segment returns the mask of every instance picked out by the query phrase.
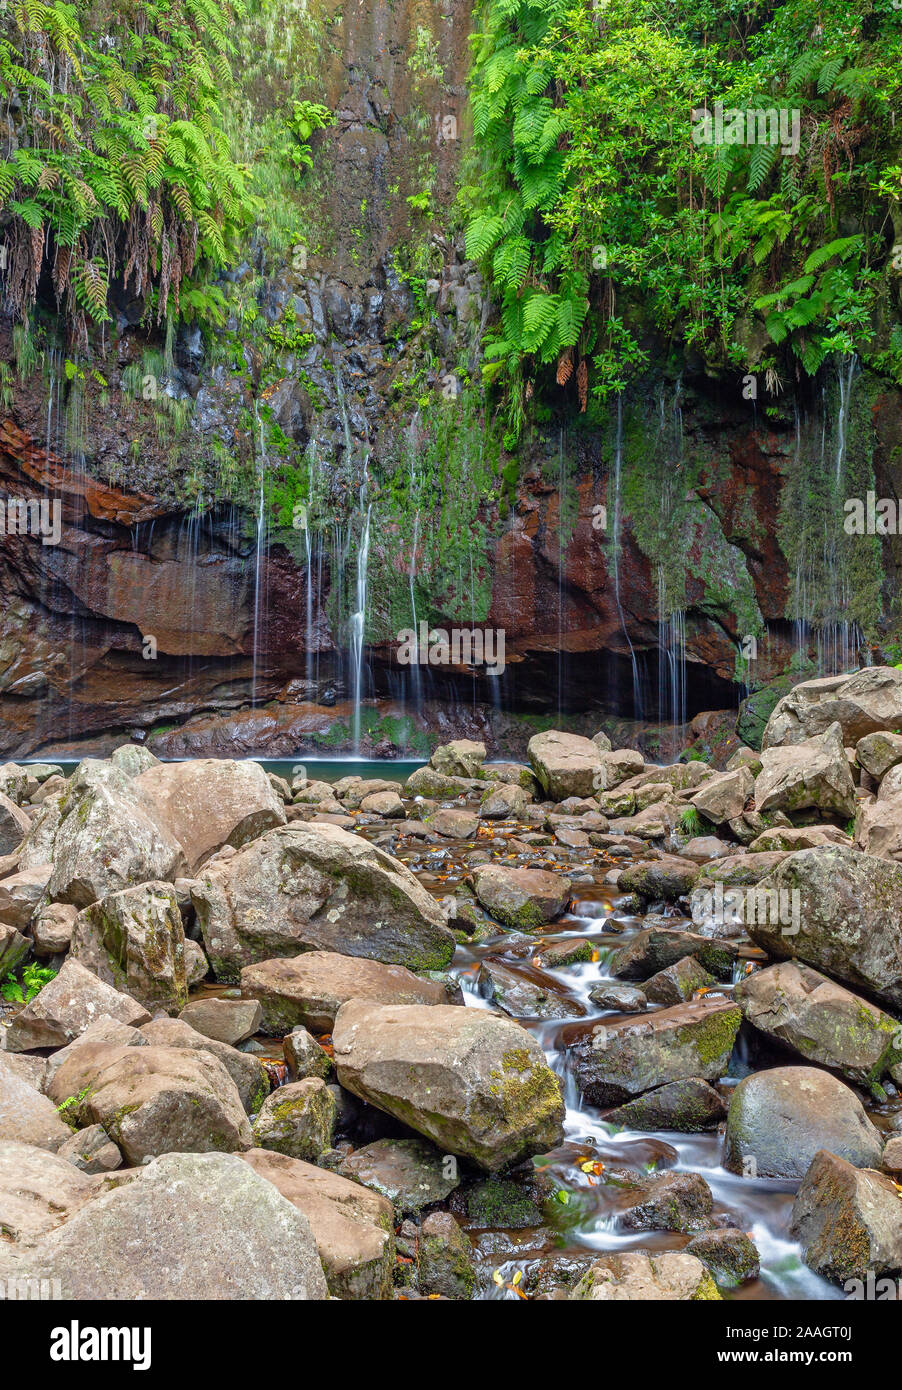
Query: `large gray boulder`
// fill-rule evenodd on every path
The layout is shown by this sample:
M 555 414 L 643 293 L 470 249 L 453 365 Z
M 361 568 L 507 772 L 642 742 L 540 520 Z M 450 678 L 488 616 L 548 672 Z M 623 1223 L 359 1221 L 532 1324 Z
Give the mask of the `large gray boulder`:
M 844 847 L 823 847 L 798 852 L 787 857 L 774 872 L 761 881 L 759 889 L 780 894 L 798 906 L 798 932 L 773 921 L 748 923 L 750 937 L 772 955 L 800 959 L 840 980 L 868 992 L 895 1010 L 902 1008 L 902 866 Z
M 193 873 L 210 854 L 227 844 L 239 847 L 274 827 L 285 824 L 286 816 L 282 801 L 276 794 L 263 768 L 258 763 L 223 759 L 194 759 L 183 762 L 156 763 L 136 777 L 133 784 L 136 793 L 162 830 L 183 848 L 189 871 Z
M 71 1136 L 72 1131 L 63 1121 L 54 1104 L 44 1095 L 20 1076 L 1 1051 L 0 1053 L 0 1140 L 17 1142 L 48 1150 L 55 1151 Z
M 577 1084 L 588 1102 L 606 1107 L 618 1105 L 638 1095 L 671 1082 L 696 1078 L 712 1082 L 725 1074 L 741 1021 L 740 1008 L 729 1001 L 681 1004 L 637 1019 L 629 1018 L 595 1025 L 570 1045 L 568 1050 Z
M 801 1243 L 804 1261 L 818 1274 L 841 1283 L 855 1279 L 866 1282 L 869 1275 L 879 1278 L 902 1275 L 902 1223 L 899 1192 L 890 1178 L 878 1172 L 857 1167 L 831 1152 L 821 1150 L 815 1154 L 796 1197 L 792 1213 L 791 1235 Z
M 167 1152 L 228 1152 L 252 1146 L 250 1126 L 235 1085 L 219 1060 L 206 1051 L 151 1045 L 140 1047 L 88 1043 L 74 1050 L 49 1083 L 48 1094 L 57 1105 L 68 1103 L 70 1116 L 76 1124 L 100 1123 L 131 1165 L 139 1165 L 150 1157 Z
M 878 1167 L 883 1149 L 880 1137 L 853 1091 L 830 1073 L 812 1067 L 789 1067 L 773 1068 L 744 1077 L 735 1088 L 729 1106 L 723 1158 L 724 1167 L 747 1176 L 798 1179 L 805 1175 L 818 1149 L 826 1148 L 858 1167 Z
M 60 1280 L 63 1300 L 254 1300 L 268 1304 L 328 1297 L 327 1285 L 310 1224 L 304 1214 L 269 1181 L 235 1155 L 219 1153 L 167 1153 L 129 1179 L 89 1203 L 27 1253 L 27 1272 L 34 1277 Z M 25 1265 L 4 1252 L 0 1254 L 0 1273 L 14 1272 Z
M 810 967 L 787 961 L 754 972 L 736 987 L 734 994 L 748 1023 L 790 1047 L 806 1060 L 834 1069 L 863 1088 L 872 1086 L 888 1073 L 897 1081 L 902 1081 L 902 1025 L 891 1016 Z
M 44 865 L 17 872 L 0 881 L 0 923 L 11 925 L 21 932 L 25 932 L 37 907 L 45 892 L 51 871 L 50 865 Z
M 185 936 L 175 890 L 170 884 L 157 881 L 109 894 L 79 913 L 74 924 L 71 946 L 72 956 L 107 983 L 130 994 L 149 1009 L 161 1008 L 173 1014 L 187 1005 L 188 993 L 185 959 Z
M 86 758 L 71 776 L 61 807 L 61 818 L 55 833 L 52 853 L 53 871 L 48 888 L 51 899 L 85 907 L 111 893 L 148 881 L 171 881 L 186 870 L 185 855 L 176 839 L 160 827 L 136 790 L 136 782 L 111 763 Z
M 880 732 L 867 735 L 857 742 L 855 750 L 857 763 L 878 782 L 894 767 L 902 762 L 902 734 L 895 732 Z
M 456 943 L 436 902 L 402 863 L 362 838 L 331 825 L 296 822 L 270 831 L 232 855 L 213 860 L 201 872 L 191 890 L 208 957 L 219 978 L 237 980 L 242 967 L 263 959 L 295 956 L 311 948 L 364 957 L 421 970 L 442 968 L 450 962 Z
M 103 1015 L 133 1026 L 149 1021 L 150 1015 L 144 1006 L 130 996 L 111 987 L 74 959 L 68 958 L 57 974 L 12 1020 L 6 1034 L 6 1050 L 13 1052 L 22 1052 L 40 1048 L 60 1048 L 71 1042 Z
M 401 966 L 385 964 L 362 957 L 345 956 L 330 952 L 312 951 L 289 959 L 276 959 L 245 967 L 241 973 L 242 994 L 260 1002 L 263 1014 L 262 1027 L 265 1032 L 281 1036 L 300 1024 L 318 1033 L 331 1032 L 338 1009 L 352 998 L 378 1003 L 439 1005 L 449 1002 L 443 984 L 420 978 Z
M 32 822 L 30 817 L 9 797 L 0 792 L 0 856 L 8 855 L 16 851 L 31 828 Z
M 762 766 L 754 785 L 755 808 L 761 815 L 777 811 L 792 813 L 814 807 L 823 812 L 832 812 L 847 817 L 854 816 L 856 808 L 855 789 L 839 723 L 833 723 L 823 733 L 792 745 L 767 748 L 761 755 Z
M 334 1058 L 340 1085 L 430 1138 L 445 1151 L 469 1158 L 490 1172 L 555 1147 L 561 1141 L 564 1110 L 558 1079 L 548 1067 L 542 1049 L 531 1034 L 511 1020 L 480 1010 L 451 1007 L 387 1006 L 350 1002 L 340 1009 L 333 1032 Z
M 249 1115 L 257 1114 L 270 1091 L 271 1084 L 268 1072 L 259 1057 L 242 1051 L 219 1040 L 210 1038 L 198 1032 L 182 1019 L 159 1017 L 141 1026 L 139 1037 L 149 1044 L 171 1048 L 184 1048 L 206 1052 L 219 1061 L 234 1083 L 245 1111 Z
M 25 1142 L 16 1142 L 3 1138 L 0 1142 L 0 1226 L 4 1239 L 0 1244 L 1 1252 L 9 1241 L 29 1248 L 40 1237 L 68 1219 L 97 1193 L 95 1181 L 59 1155 Z
M 601 750 L 592 740 L 578 735 L 552 730 L 533 735 L 529 741 L 527 753 L 536 775 L 547 796 L 553 801 L 561 801 L 570 796 L 590 797 L 606 789 L 606 769 Z
M 842 675 L 807 681 L 796 686 L 777 703 L 766 725 L 762 745 L 764 749 L 803 742 L 807 738 L 823 733 L 833 722 L 839 722 L 845 745 L 856 745 L 865 735 L 883 730 L 895 730 L 902 725 L 902 671 L 889 667 L 869 667 L 851 675 Z
M 385 1300 L 393 1297 L 394 1242 L 392 1204 L 387 1198 L 335 1173 L 283 1154 L 255 1147 L 240 1156 L 258 1174 L 274 1185 L 309 1221 L 332 1297 L 351 1300 Z
M 741 815 L 754 787 L 754 779 L 748 767 L 742 766 L 732 771 L 716 774 L 705 781 L 701 787 L 690 799 L 692 805 L 709 821 L 716 825 L 720 825 Z

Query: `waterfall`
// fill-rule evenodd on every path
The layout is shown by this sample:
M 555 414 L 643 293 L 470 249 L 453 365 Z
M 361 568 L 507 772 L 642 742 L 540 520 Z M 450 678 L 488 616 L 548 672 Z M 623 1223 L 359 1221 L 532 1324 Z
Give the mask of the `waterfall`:
M 622 629 L 629 648 L 632 668 L 633 698 L 633 717 L 638 720 L 643 718 L 641 690 L 636 654 L 627 630 L 620 594 L 620 582 L 619 563 L 621 520 L 621 483 L 623 440 L 622 395 L 617 395 L 617 424 L 613 476 L 614 494 L 612 512 L 612 558 L 615 601 Z
M 412 618 L 412 627 L 415 634 L 419 632 L 415 590 L 415 581 L 416 559 L 419 536 L 420 511 L 418 507 L 415 514 L 412 545 L 408 573 L 410 598 Z M 418 714 L 422 712 L 422 690 L 421 669 L 418 662 L 413 662 L 411 668 L 411 681 L 413 689 L 415 708 Z
M 362 531 L 357 552 L 355 610 L 351 618 L 351 658 L 353 709 L 352 728 L 353 752 L 359 755 L 360 741 L 360 713 L 363 679 L 369 549 L 370 537 L 371 503 L 366 503 Z M 361 506 L 364 506 L 367 481 L 366 465 L 361 492 Z
M 256 536 L 254 593 L 251 704 L 255 707 L 257 698 L 257 675 L 258 657 L 262 619 L 262 564 L 265 539 L 264 488 L 261 468 L 257 515 Z

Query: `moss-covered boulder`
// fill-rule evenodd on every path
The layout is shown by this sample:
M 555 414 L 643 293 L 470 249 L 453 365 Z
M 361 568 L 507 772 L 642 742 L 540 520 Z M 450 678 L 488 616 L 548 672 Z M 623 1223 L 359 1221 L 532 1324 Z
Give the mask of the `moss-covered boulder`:
M 460 1180 L 457 1159 L 442 1152 L 422 1137 L 406 1138 L 384 1138 L 356 1149 L 345 1158 L 340 1170 L 343 1175 L 380 1193 L 389 1199 L 398 1217 L 414 1216 L 424 1208 L 445 1200 L 457 1187 Z
M 617 979 L 644 981 L 687 957 L 691 957 L 718 979 L 728 981 L 732 978 L 733 965 L 736 955 L 736 948 L 726 942 L 713 940 L 699 934 L 667 928 L 647 928 L 614 953 L 608 965 L 609 973 Z
M 715 1128 L 726 1115 L 727 1107 L 722 1097 L 709 1083 L 698 1077 L 672 1082 L 645 1093 L 606 1113 L 605 1122 L 647 1132 L 669 1129 L 685 1133 L 698 1133 Z
M 624 1187 L 621 1192 L 621 1204 L 617 1211 L 618 1225 L 627 1230 L 663 1230 L 689 1233 L 708 1230 L 712 1225 L 713 1197 L 707 1182 L 698 1173 L 666 1172 L 642 1178 L 634 1185 Z
M 542 1049 L 530 1033 L 512 1021 L 482 1010 L 439 1007 L 370 1005 L 352 1001 L 340 1009 L 333 1034 L 335 1064 L 341 1085 L 434 1141 L 443 1152 L 467 1157 L 491 1172 L 525 1158 L 551 1150 L 561 1141 L 564 1110 L 559 1081 L 547 1065 Z
M 855 789 L 839 723 L 835 722 L 822 733 L 793 745 L 769 747 L 762 752 L 762 767 L 754 783 L 755 808 L 762 814 L 781 810 L 789 815 L 813 807 L 822 812 L 832 812 L 846 818 L 853 816 L 856 808 Z
M 537 778 L 548 797 L 556 802 L 570 796 L 590 797 L 606 789 L 606 771 L 601 749 L 592 740 L 575 734 L 552 730 L 534 735 L 529 742 L 527 752 Z
M 560 916 L 565 909 L 570 898 L 571 884 L 568 878 L 546 870 L 508 868 L 500 865 L 489 865 L 475 869 L 473 879 L 478 900 L 494 918 L 513 929 L 528 930 L 540 927 Z
M 336 1121 L 337 1108 L 334 1096 L 321 1078 L 310 1077 L 286 1084 L 270 1094 L 264 1102 L 253 1126 L 254 1141 L 258 1147 L 315 1163 L 326 1149 L 331 1148 Z
M 800 1242 L 804 1260 L 815 1272 L 840 1283 L 855 1279 L 865 1281 L 870 1273 L 877 1278 L 902 1275 L 902 1224 L 899 1194 L 893 1181 L 883 1174 L 860 1167 L 825 1149 L 814 1155 L 795 1200 L 792 1213 L 791 1234 Z
M 750 923 L 747 928 L 752 939 L 775 957 L 799 959 L 854 987 L 861 988 L 894 1010 L 902 1009 L 902 866 L 849 848 L 829 846 L 800 851 L 789 856 L 759 884 L 761 890 L 775 891 L 797 905 L 799 930 L 790 934 L 776 921 Z
M 707 1231 L 694 1237 L 685 1248 L 685 1253 L 695 1256 L 705 1264 L 720 1287 L 731 1288 L 758 1277 L 760 1268 L 759 1252 L 747 1232 L 732 1228 Z
M 457 739 L 435 748 L 430 757 L 430 766 L 441 774 L 472 779 L 479 779 L 483 776 L 482 767 L 486 757 L 486 748 L 484 742 L 467 739 Z
M 902 1026 L 892 1016 L 809 967 L 788 961 L 755 972 L 737 986 L 734 994 L 748 1022 L 762 1032 L 783 1042 L 807 1061 L 827 1066 L 863 1087 L 873 1087 L 888 1073 L 895 1081 L 902 1081 Z
M 590 1103 L 611 1107 L 667 1083 L 692 1078 L 715 1081 L 725 1074 L 741 1020 L 741 1010 L 730 1002 L 698 1002 L 665 1009 L 637 1019 L 629 1018 L 595 1025 L 569 1046 L 569 1052 L 579 1088 Z
M 452 1300 L 466 1300 L 472 1297 L 477 1284 L 470 1243 L 451 1214 L 447 1212 L 433 1212 L 423 1222 L 417 1248 L 418 1281 L 419 1291 L 425 1295 L 436 1294 Z

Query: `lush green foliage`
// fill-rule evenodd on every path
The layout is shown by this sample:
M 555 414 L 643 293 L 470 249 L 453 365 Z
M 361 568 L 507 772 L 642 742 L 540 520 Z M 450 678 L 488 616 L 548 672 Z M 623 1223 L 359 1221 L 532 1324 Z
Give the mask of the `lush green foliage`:
M 229 65 L 231 9 L 226 0 L 127 0 L 112 7 L 85 0 L 11 0 L 0 19 L 0 90 L 6 94 L 7 135 L 0 168 L 0 216 L 8 257 L 6 296 L 12 311 L 25 314 L 35 301 L 41 274 L 49 268 L 55 293 L 83 338 L 88 323 L 109 320 L 108 295 L 117 277 L 139 298 L 153 288 L 156 317 L 164 318 L 171 298 L 178 309 L 181 284 L 203 260 L 216 267 L 228 261 L 231 238 L 253 210 L 243 170 L 232 161 L 222 130 L 221 100 L 232 82 Z
M 764 369 L 770 392 L 780 391 L 782 373 L 815 373 L 829 353 L 856 353 L 902 381 L 902 332 L 898 328 L 898 274 L 893 265 L 893 217 L 898 223 L 902 155 L 890 108 L 901 87 L 902 13 L 888 0 L 715 0 L 605 0 L 484 0 L 480 32 L 474 36 L 473 102 L 479 171 L 462 191 L 469 254 L 488 266 L 501 303 L 501 324 L 488 338 L 486 377 L 506 383 L 513 425 L 523 422 L 525 403 L 546 369 L 563 388 L 573 381 L 581 404 L 620 390 L 645 360 L 649 329 L 686 345 L 715 369 Z M 722 101 L 725 109 L 784 112 L 787 133 L 796 112 L 798 140 L 765 143 L 695 143 L 693 112 Z
M 49 967 L 41 966 L 34 961 L 24 966 L 19 979 L 13 972 L 8 972 L 0 986 L 0 996 L 8 1002 L 25 1004 L 35 997 L 46 984 L 55 977 L 57 972 Z

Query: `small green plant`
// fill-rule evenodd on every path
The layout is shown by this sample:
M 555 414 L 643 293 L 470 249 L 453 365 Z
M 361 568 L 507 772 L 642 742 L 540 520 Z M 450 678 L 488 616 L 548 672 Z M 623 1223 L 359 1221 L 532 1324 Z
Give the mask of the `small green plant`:
M 311 136 L 317 130 L 327 128 L 335 123 L 335 117 L 328 107 L 311 101 L 294 101 L 292 114 L 286 122 L 289 130 L 295 137 L 295 142 L 287 147 L 285 153 L 294 170 L 296 180 L 300 180 L 305 170 L 311 168 L 313 164 L 312 151 L 309 142 Z
M 700 814 L 696 808 L 688 807 L 681 813 L 678 824 L 681 833 L 691 838 L 702 833 L 704 823 Z
M 66 1112 L 82 1103 L 85 1098 L 89 1095 L 91 1089 L 89 1085 L 77 1094 L 67 1097 L 57 1108 L 57 1112 L 65 1116 Z
M 57 972 L 51 968 L 32 963 L 22 968 L 21 979 L 17 979 L 13 971 L 9 971 L 0 985 L 0 993 L 6 1002 L 26 1004 L 38 994 L 45 984 L 54 978 Z

